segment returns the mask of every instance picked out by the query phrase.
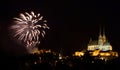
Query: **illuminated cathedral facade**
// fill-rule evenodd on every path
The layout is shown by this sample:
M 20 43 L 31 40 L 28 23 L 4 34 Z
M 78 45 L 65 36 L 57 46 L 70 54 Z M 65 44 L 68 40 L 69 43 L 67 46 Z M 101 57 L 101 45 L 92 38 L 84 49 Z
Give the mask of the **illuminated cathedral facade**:
M 101 30 L 97 41 L 94 41 L 90 40 L 88 46 L 87 50 L 90 51 L 98 50 L 103 51 L 111 51 L 112 49 L 112 47 L 106 38 L 105 33 L 104 31 L 102 36 L 101 32 Z
M 96 57 L 94 58 L 97 59 L 101 59 L 106 61 L 107 60 L 113 59 L 118 57 L 118 52 L 114 51 L 113 50 L 112 46 L 111 45 L 108 41 L 105 35 L 105 34 L 104 30 L 102 34 L 100 30 L 100 32 L 98 38 L 98 40 L 92 40 L 91 38 L 88 44 L 87 49 L 86 51 L 89 52 L 90 56 Z M 77 51 L 72 55 L 75 56 L 80 56 L 78 57 L 85 56 L 83 55 L 87 52 L 83 51 Z

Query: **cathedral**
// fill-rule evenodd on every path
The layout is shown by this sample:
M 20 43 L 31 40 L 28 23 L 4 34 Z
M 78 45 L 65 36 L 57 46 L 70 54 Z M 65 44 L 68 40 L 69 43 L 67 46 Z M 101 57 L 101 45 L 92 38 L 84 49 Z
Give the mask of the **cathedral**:
M 88 43 L 86 51 L 89 52 L 90 56 L 94 56 L 96 60 L 97 59 L 107 60 L 111 59 L 119 57 L 118 56 L 118 52 L 114 51 L 113 50 L 112 46 L 108 41 L 105 34 L 105 32 L 104 30 L 102 34 L 100 30 L 100 32 L 98 38 L 98 40 L 94 40 L 90 39 L 89 43 Z M 87 52 L 83 51 L 76 51 L 74 55 L 75 56 L 80 56 L 78 57 L 85 56 L 83 55 Z
M 87 50 L 90 51 L 98 50 L 103 51 L 111 51 L 112 49 L 112 47 L 106 38 L 105 33 L 104 31 L 102 36 L 101 32 L 101 30 L 97 41 L 95 40 L 96 41 L 92 41 L 92 39 L 90 40 L 88 46 Z
M 114 51 L 113 50 L 111 45 L 106 38 L 104 30 L 102 34 L 101 32 L 101 30 L 98 37 L 98 40 L 92 41 L 94 40 L 90 40 L 88 44 L 87 51 L 89 51 L 90 55 L 93 56 L 94 56 L 98 59 L 103 59 L 108 60 L 109 59 L 118 57 L 118 52 Z

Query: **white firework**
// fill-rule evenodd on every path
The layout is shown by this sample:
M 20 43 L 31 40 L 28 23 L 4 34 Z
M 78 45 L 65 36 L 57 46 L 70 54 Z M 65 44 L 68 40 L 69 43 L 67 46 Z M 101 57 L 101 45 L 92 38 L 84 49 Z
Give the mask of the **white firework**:
M 40 43 L 39 38 L 40 34 L 43 38 L 44 36 L 46 33 L 45 34 L 45 29 L 49 29 L 49 28 L 46 23 L 48 21 L 44 20 L 43 21 L 43 16 L 40 16 L 40 14 L 35 15 L 34 12 L 28 13 L 27 12 L 24 14 L 21 13 L 19 18 L 15 17 L 14 20 L 15 25 L 14 23 L 10 28 L 10 31 L 11 29 L 13 33 L 13 37 L 16 38 L 17 38 L 17 40 L 25 44 L 26 47 L 34 47 L 38 44 Z

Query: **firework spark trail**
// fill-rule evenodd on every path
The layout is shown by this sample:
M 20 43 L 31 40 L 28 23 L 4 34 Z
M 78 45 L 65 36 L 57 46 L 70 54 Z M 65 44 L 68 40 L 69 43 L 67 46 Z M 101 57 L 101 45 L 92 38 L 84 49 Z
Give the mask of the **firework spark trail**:
M 25 43 L 26 47 L 34 47 L 41 42 L 39 40 L 39 36 L 40 34 L 43 38 L 44 36 L 46 33 L 45 34 L 45 29 L 49 29 L 50 28 L 46 25 L 48 24 L 44 24 L 48 21 L 44 20 L 43 20 L 43 16 L 40 16 L 40 14 L 35 15 L 34 12 L 31 12 L 30 14 L 26 12 L 24 13 L 26 14 L 23 14 L 21 13 L 19 18 L 14 17 L 16 18 L 14 18 L 14 23 L 16 23 L 9 28 L 13 31 L 13 36 L 15 39 L 16 37 L 18 41 L 23 42 Z M 42 21 L 40 24 L 36 24 L 40 21 Z

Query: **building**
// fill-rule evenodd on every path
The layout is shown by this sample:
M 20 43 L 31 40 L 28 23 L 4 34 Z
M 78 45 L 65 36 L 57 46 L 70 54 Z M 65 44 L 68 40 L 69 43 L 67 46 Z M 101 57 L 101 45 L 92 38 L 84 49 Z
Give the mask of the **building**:
M 101 30 L 99 34 L 98 40 L 94 40 L 94 42 L 91 38 L 88 44 L 87 50 L 90 54 L 90 56 L 93 56 L 97 59 L 107 60 L 112 59 L 118 57 L 118 52 L 114 51 L 113 52 L 112 46 L 108 41 L 105 35 L 105 33 L 103 30 L 103 35 L 101 34 Z
M 105 33 L 105 31 L 102 36 L 101 32 L 101 30 L 98 38 L 98 40 L 92 41 L 92 39 L 90 39 L 87 49 L 89 51 L 99 50 L 102 51 L 111 51 L 112 50 L 112 46 L 111 45 L 106 38 Z
M 98 40 L 92 40 L 91 38 L 90 40 L 87 47 L 87 50 L 86 50 L 89 53 L 90 56 L 95 57 L 95 59 L 109 60 L 109 59 L 117 58 L 118 57 L 118 52 L 115 51 L 113 51 L 112 45 L 108 42 L 107 38 L 106 39 L 105 32 L 103 31 L 103 33 L 101 33 L 101 30 L 98 37 Z M 86 52 L 85 51 L 77 51 L 74 53 L 74 56 L 78 56 L 81 57 L 81 56 L 84 56 Z M 102 34 L 103 34 L 103 35 Z

